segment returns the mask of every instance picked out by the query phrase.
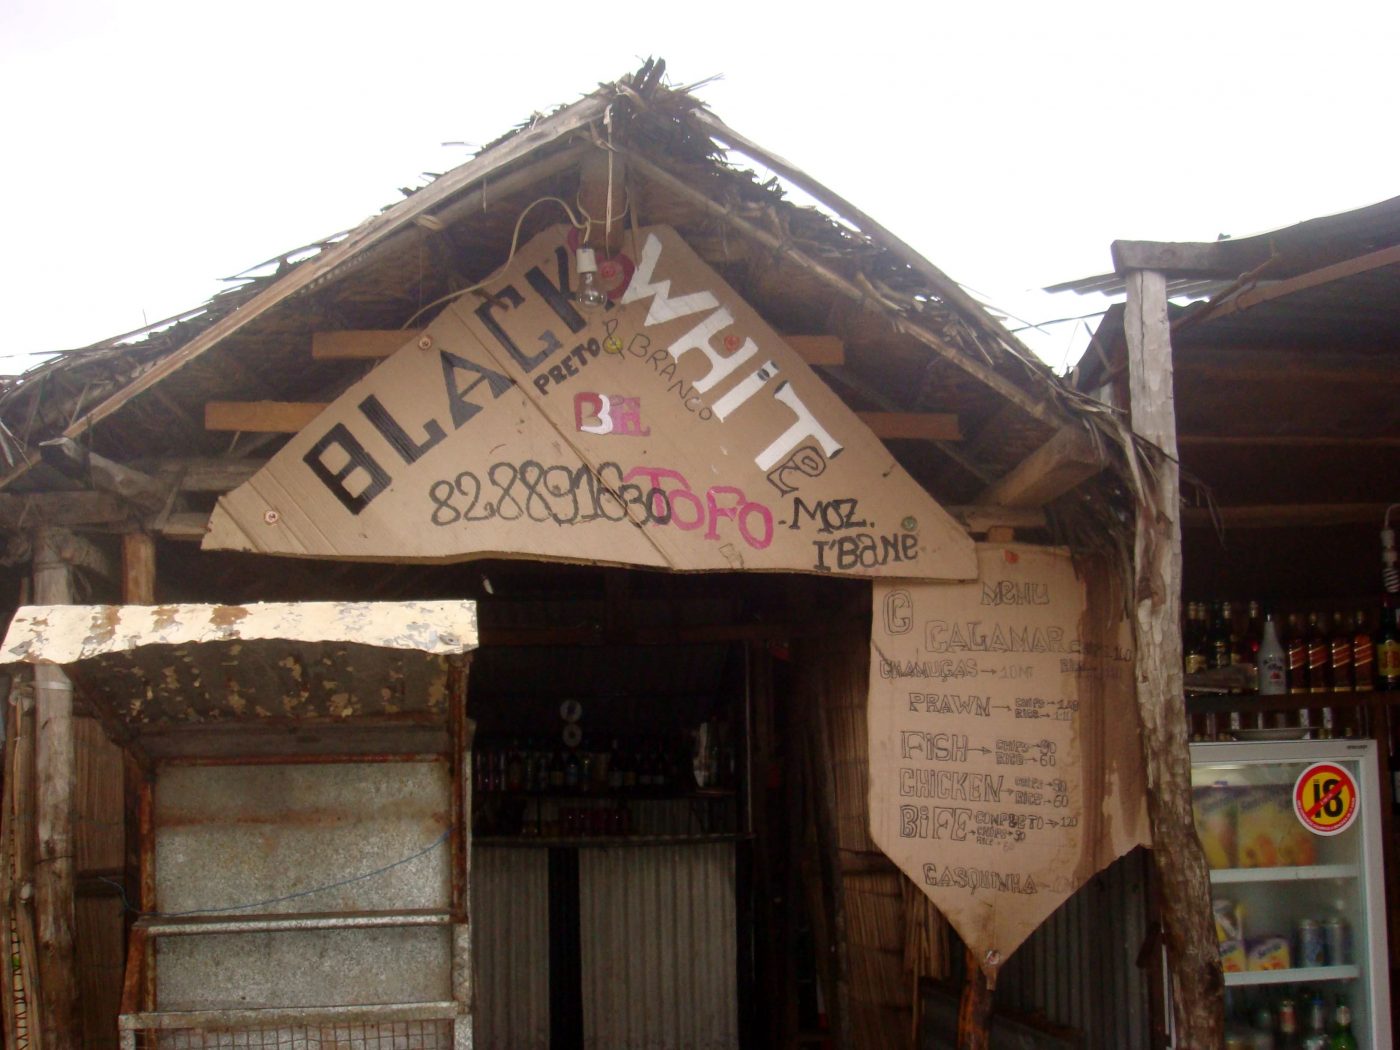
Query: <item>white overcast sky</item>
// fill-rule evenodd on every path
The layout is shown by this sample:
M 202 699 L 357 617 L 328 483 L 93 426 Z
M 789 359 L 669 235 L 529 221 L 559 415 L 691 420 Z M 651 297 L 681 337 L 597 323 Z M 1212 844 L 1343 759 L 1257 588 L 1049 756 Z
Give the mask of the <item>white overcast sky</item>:
M 468 150 L 445 142 L 485 143 L 524 119 L 636 68 L 647 54 L 665 56 L 673 85 L 723 75 L 700 94 L 724 120 L 862 207 L 972 290 L 1033 322 L 1100 308 L 1094 300 L 1036 295 L 1039 286 L 1108 270 L 1112 239 L 1203 240 L 1257 232 L 1400 195 L 1400 134 L 1396 131 L 1400 4 L 1339 2 L 1073 3 L 764 4 L 760 3 L 436 3 L 150 0 L 0 0 L 0 99 L 5 145 L 0 181 L 7 217 L 0 285 L 5 321 L 0 371 L 18 371 L 26 354 L 85 345 L 200 304 L 230 276 L 283 251 L 357 224 L 411 186 L 466 159 Z M 1066 324 L 1033 344 L 1057 368 L 1075 343 Z

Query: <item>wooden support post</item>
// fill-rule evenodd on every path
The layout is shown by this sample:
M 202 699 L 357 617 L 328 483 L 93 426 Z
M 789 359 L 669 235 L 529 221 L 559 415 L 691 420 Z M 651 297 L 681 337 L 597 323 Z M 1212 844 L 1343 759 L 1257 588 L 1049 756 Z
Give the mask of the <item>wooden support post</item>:
M 472 753 L 474 724 L 467 716 L 467 686 L 470 656 L 463 653 L 449 658 L 449 716 L 451 729 L 452 797 L 449 837 L 452 861 L 451 890 L 452 934 L 451 977 L 452 995 L 460 1011 L 453 1023 L 453 1047 L 465 1050 L 471 1046 L 474 987 L 471 947 L 470 888 L 470 843 L 472 796 Z
M 1223 980 L 1212 917 L 1210 888 L 1204 855 L 1194 829 L 1179 613 L 1182 578 L 1179 477 L 1165 277 L 1157 272 L 1135 271 L 1128 273 L 1125 325 L 1133 429 L 1166 453 L 1153 472 L 1145 473 L 1136 524 L 1134 561 L 1137 686 L 1155 861 L 1162 893 L 1162 920 L 1178 1045 L 1183 1050 L 1212 1050 L 1223 1045 Z
M 36 927 L 39 956 L 38 1018 L 47 1049 L 74 1050 L 79 1046 L 74 945 L 75 912 L 74 805 L 75 761 L 72 684 L 59 667 L 40 665 L 35 667 L 37 715 L 35 820 L 37 833 L 37 854 L 34 868 Z M 34 596 L 37 604 L 67 604 L 71 602 L 70 568 L 57 552 L 63 536 L 55 530 L 39 529 L 34 541 Z
M 829 673 L 829 664 L 816 656 L 818 643 L 807 643 L 802 649 L 800 702 L 805 708 L 803 715 L 805 747 L 815 834 L 817 867 L 820 874 L 822 908 L 825 913 L 830 976 L 827 1006 L 832 1032 L 832 1046 L 837 1050 L 850 1050 L 854 1047 L 850 988 L 851 980 L 843 872 L 841 868 L 835 774 L 832 764 L 822 673 Z
M 965 952 L 966 977 L 959 1005 L 957 1043 L 958 1050 L 990 1050 L 990 1023 L 993 1000 L 993 991 L 981 969 L 979 962 L 971 950 Z
M 155 604 L 156 567 L 154 537 L 148 532 L 125 533 L 122 538 L 122 599 L 124 604 L 143 605 Z

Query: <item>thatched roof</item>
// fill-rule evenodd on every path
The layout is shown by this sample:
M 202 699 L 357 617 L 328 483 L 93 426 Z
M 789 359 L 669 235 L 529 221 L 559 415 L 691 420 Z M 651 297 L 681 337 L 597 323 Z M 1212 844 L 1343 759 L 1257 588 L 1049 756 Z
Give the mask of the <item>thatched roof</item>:
M 641 69 L 545 116 L 536 115 L 476 155 L 347 232 L 277 255 L 201 307 L 147 328 L 60 355 L 10 383 L 0 394 L 0 484 L 12 492 L 68 485 L 37 462 L 36 446 L 61 434 L 118 463 L 140 464 L 171 457 L 264 458 L 285 439 L 277 435 L 231 438 L 203 426 L 204 404 L 219 400 L 328 401 L 364 373 L 369 363 L 312 359 L 310 337 L 321 330 L 400 328 L 427 304 L 478 281 L 504 262 L 521 210 L 544 195 L 575 200 L 580 163 L 606 149 L 625 162 L 630 224 L 670 224 L 781 333 L 837 335 L 846 347 L 844 364 L 822 369 L 832 388 L 857 410 L 956 413 L 964 441 L 894 441 L 901 463 L 943 503 L 970 503 L 1067 427 L 1082 431 L 1093 448 L 1121 442 L 1101 407 L 1069 389 L 949 277 L 851 204 L 726 126 L 689 90 L 664 86 L 661 64 L 649 62 Z M 522 241 L 559 217 L 536 207 L 518 229 Z M 810 194 L 822 207 L 800 206 L 788 198 L 783 182 Z

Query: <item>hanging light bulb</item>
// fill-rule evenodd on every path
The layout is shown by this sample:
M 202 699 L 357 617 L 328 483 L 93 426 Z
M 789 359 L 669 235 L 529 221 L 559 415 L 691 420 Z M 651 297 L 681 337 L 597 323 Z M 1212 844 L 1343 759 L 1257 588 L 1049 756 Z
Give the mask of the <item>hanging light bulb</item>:
M 595 253 L 593 249 L 586 247 L 579 247 L 576 252 L 577 288 L 575 295 L 576 303 L 585 310 L 594 310 L 602 308 L 606 304 L 607 297 L 600 284 Z

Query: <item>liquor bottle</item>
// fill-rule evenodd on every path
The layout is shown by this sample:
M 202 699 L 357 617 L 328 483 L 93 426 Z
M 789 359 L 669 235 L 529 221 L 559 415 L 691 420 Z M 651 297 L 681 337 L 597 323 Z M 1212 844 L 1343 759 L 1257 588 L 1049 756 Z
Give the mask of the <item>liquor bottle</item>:
M 1341 612 L 1337 610 L 1333 616 L 1332 636 L 1330 642 L 1330 684 L 1333 692 L 1350 692 L 1354 689 L 1353 672 L 1353 634 L 1351 626 Z
M 1374 687 L 1375 653 L 1372 638 L 1367 626 L 1367 619 L 1364 611 L 1358 610 L 1353 618 L 1354 630 L 1352 650 L 1353 681 L 1356 691 L 1369 691 Z
M 1390 595 L 1386 594 L 1383 598 L 1383 603 L 1376 643 L 1376 683 L 1378 688 L 1384 690 L 1400 690 L 1400 630 L 1397 629 L 1394 603 Z
M 1308 1001 L 1305 1025 L 1305 1032 L 1302 1044 L 1303 1050 L 1329 1050 L 1330 1041 L 1327 1031 L 1326 1007 L 1321 994 L 1314 993 Z
M 1335 1016 L 1335 1022 L 1330 1042 L 1330 1050 L 1359 1050 L 1357 1041 L 1351 1031 L 1351 1012 L 1346 1003 L 1339 998 Z
M 1188 604 L 1187 620 L 1183 639 L 1185 671 L 1188 675 L 1207 670 L 1208 664 L 1206 631 L 1203 603 L 1192 602 Z
M 1265 617 L 1262 636 L 1257 658 L 1257 669 L 1260 695 L 1281 695 L 1287 692 L 1287 656 L 1280 640 L 1272 612 Z
M 571 748 L 564 763 L 564 788 L 571 792 L 579 790 L 581 767 L 577 750 Z
M 1260 604 L 1256 599 L 1248 602 L 1248 617 L 1245 631 L 1240 635 L 1236 650 L 1236 662 L 1246 666 L 1252 671 L 1257 668 L 1259 650 L 1262 643 L 1263 623 Z M 1257 679 L 1254 684 L 1257 691 Z
M 1234 648 L 1231 625 L 1232 609 L 1230 602 L 1219 602 L 1215 607 L 1208 642 L 1208 661 L 1212 669 L 1228 667 L 1232 661 Z
M 1277 1050 L 1300 1050 L 1301 1039 L 1295 999 L 1286 996 L 1279 1000 L 1277 1011 L 1278 1037 L 1275 1043 Z
M 1287 621 L 1287 632 L 1285 643 L 1288 659 L 1287 685 L 1290 692 L 1302 692 L 1307 690 L 1307 645 L 1300 623 L 1298 614 L 1289 614 Z
M 1330 642 L 1322 626 L 1320 614 L 1312 611 L 1308 616 L 1307 647 L 1308 675 L 1308 692 L 1319 693 L 1328 691 L 1328 671 L 1331 655 Z

